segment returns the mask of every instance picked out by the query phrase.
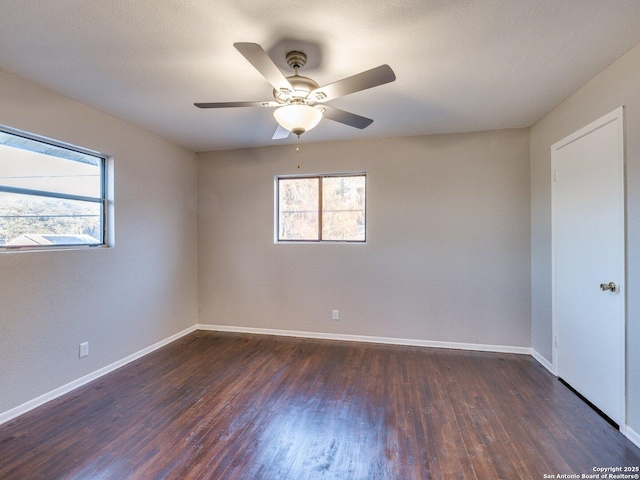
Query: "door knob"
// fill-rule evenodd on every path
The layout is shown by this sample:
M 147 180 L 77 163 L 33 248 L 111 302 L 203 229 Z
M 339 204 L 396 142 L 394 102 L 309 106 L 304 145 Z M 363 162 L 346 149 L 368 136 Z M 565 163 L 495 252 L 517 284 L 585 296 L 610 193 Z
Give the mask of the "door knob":
M 600 284 L 600 289 L 603 291 L 608 291 L 615 292 L 617 288 L 617 286 L 614 282 L 610 282 L 607 284 Z

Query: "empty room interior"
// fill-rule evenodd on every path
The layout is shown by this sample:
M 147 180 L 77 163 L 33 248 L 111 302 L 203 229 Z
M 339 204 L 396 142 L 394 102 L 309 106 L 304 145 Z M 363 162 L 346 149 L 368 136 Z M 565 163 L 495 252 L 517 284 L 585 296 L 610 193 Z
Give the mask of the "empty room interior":
M 61 1 L 7 0 L 0 2 L 0 479 L 445 479 L 640 478 L 640 3 L 636 0 L 511 0 L 339 2 L 160 0 Z

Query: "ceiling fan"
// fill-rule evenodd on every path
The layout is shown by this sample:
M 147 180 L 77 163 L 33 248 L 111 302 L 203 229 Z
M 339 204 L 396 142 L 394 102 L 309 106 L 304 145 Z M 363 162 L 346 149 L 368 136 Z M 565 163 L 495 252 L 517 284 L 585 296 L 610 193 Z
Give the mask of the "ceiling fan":
M 303 52 L 291 51 L 286 56 L 287 64 L 294 69 L 294 75 L 286 77 L 273 62 L 264 49 L 259 44 L 239 42 L 234 44 L 235 48 L 258 70 L 273 87 L 274 100 L 264 101 L 205 103 L 194 103 L 197 108 L 260 107 L 276 108 L 274 115 L 278 125 L 272 139 L 286 139 L 290 132 L 298 136 L 315 127 L 323 117 L 360 129 L 366 128 L 373 120 L 324 104 L 336 98 L 394 81 L 396 77 L 392 69 L 385 64 L 321 87 L 312 79 L 298 74 L 298 69 L 306 65 L 307 57 Z

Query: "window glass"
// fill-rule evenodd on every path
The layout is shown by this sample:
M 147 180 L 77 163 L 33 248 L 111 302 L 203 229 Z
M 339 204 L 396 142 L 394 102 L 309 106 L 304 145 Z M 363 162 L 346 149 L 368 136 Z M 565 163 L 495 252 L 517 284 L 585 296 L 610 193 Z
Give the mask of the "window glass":
M 319 218 L 318 203 L 320 182 L 318 178 L 297 178 L 293 179 L 280 179 L 279 186 L 279 240 L 318 240 L 319 230 Z
M 31 247 L 49 247 L 75 245 L 104 245 L 105 233 L 105 158 L 81 150 L 55 144 L 21 132 L 0 131 L 0 248 Z
M 15 187 L 84 196 L 101 197 L 101 164 L 98 159 L 90 158 L 91 162 L 66 159 L 0 145 L 0 170 L 2 177 L 2 184 Z
M 277 215 L 278 241 L 343 242 L 364 242 L 366 238 L 366 186 L 366 178 L 364 174 L 352 174 L 350 175 L 322 175 L 302 177 L 282 177 L 277 179 Z
M 322 240 L 365 241 L 365 176 L 350 176 L 348 177 L 326 177 L 322 179 L 323 186 L 322 225 Z

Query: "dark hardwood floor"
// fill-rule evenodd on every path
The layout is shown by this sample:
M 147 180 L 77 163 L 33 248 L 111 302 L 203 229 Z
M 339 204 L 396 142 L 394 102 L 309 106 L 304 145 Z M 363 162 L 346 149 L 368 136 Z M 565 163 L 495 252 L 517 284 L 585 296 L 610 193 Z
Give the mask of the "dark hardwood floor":
M 543 479 L 545 474 L 594 474 L 593 467 L 640 466 L 640 451 L 531 358 L 525 356 L 198 331 L 0 427 L 0 479 L 271 479 Z

